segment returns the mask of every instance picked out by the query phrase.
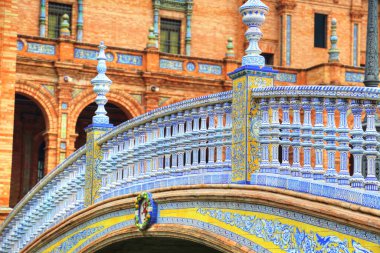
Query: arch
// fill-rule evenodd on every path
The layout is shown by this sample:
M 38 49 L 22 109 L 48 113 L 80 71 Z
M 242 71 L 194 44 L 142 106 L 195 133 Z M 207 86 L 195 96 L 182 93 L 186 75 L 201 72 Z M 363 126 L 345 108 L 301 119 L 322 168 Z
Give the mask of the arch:
M 296 212 L 302 215 L 309 215 L 314 218 L 327 220 L 371 232 L 378 233 L 380 224 L 380 213 L 372 209 L 361 208 L 353 204 L 348 205 L 339 201 L 322 197 L 318 197 L 307 194 L 282 189 L 259 186 L 237 185 L 190 185 L 150 190 L 158 205 L 175 202 L 223 202 L 243 203 L 283 209 L 292 212 Z M 159 222 L 142 232 L 133 225 L 129 225 L 117 227 L 113 230 L 105 230 L 104 234 L 95 237 L 80 249 L 84 252 L 94 252 L 93 248 L 102 243 L 98 239 L 106 240 L 103 245 L 126 239 L 126 235 L 132 238 L 138 236 L 164 236 L 176 237 L 197 242 L 203 239 L 206 246 L 210 243 L 222 241 L 229 246 L 225 249 L 218 249 L 223 252 L 249 252 L 247 246 L 240 241 L 226 236 L 222 233 L 218 233 L 214 230 L 183 223 Z M 48 229 L 23 249 L 23 252 L 34 252 L 61 236 L 68 238 L 74 233 L 76 228 L 92 220 L 96 222 L 103 220 L 97 218 L 117 211 L 133 208 L 137 194 L 133 193 L 104 200 L 73 214 L 63 221 Z M 88 223 L 86 227 L 92 227 L 92 223 Z M 129 219 L 133 218 L 127 218 L 125 213 L 121 217 Z M 81 244 L 71 246 L 80 247 Z M 121 224 L 117 222 L 108 224 Z M 185 206 L 186 211 L 190 206 Z M 372 223 L 367 223 L 370 218 Z M 204 237 L 202 233 L 207 233 Z
M 186 240 L 200 244 L 219 251 L 225 253 L 250 252 L 255 252 L 247 248 L 246 248 L 231 240 L 211 232 L 184 225 L 175 224 L 156 224 L 142 234 L 135 226 L 130 226 L 110 233 L 94 241 L 78 252 L 85 253 L 95 252 L 112 244 L 131 239 L 148 237 L 171 238 Z
M 56 109 L 58 106 L 56 102 L 55 103 L 55 98 L 50 95 L 41 85 L 37 89 L 34 85 L 28 84 L 16 83 L 15 88 L 15 92 L 26 96 L 38 105 L 41 110 L 45 120 L 46 124 L 46 130 L 47 132 L 51 131 L 55 131 L 57 126 L 57 113 Z
M 106 96 L 108 101 L 116 105 L 128 115 L 132 118 L 142 114 L 145 112 L 143 108 L 131 95 L 123 93 L 116 93 L 112 89 Z M 95 101 L 96 95 L 91 88 L 87 88 L 79 94 L 76 98 L 72 100 L 71 110 L 69 111 L 71 119 L 76 121 L 80 114 L 87 106 Z

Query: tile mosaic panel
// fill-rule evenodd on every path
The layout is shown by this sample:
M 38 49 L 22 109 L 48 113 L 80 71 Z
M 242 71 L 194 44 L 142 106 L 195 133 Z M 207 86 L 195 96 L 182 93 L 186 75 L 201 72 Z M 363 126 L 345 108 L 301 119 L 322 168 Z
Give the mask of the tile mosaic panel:
M 217 75 L 221 75 L 222 73 L 222 67 L 218 65 L 206 64 L 200 63 L 199 66 L 199 73 L 212 74 Z
M 53 45 L 44 44 L 32 42 L 28 42 L 28 47 L 27 52 L 39 54 L 54 55 L 55 55 L 55 46 Z
M 297 74 L 285 73 L 278 73 L 277 75 L 276 73 L 275 79 L 276 81 L 292 83 L 296 83 L 297 81 Z
M 142 66 L 142 56 L 126 54 L 117 53 L 117 62 L 123 64 L 139 66 Z
M 362 83 L 364 80 L 364 74 L 362 73 L 350 72 L 346 72 L 345 75 L 345 81 L 350 82 L 357 82 Z
M 160 68 L 175 70 L 178 70 L 182 71 L 183 69 L 183 63 L 182 61 L 170 60 L 164 59 L 160 59 Z

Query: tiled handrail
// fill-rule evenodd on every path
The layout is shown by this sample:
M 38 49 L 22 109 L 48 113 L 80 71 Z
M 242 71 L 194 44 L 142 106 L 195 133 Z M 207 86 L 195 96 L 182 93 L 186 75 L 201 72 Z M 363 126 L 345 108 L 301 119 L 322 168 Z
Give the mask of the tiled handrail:
M 230 155 L 231 151 L 231 106 L 232 92 L 226 92 L 193 99 L 158 109 L 126 122 L 98 139 L 104 155 L 99 167 L 102 178 L 99 201 L 114 196 L 138 190 L 185 184 L 208 183 L 205 177 L 210 176 L 213 172 L 230 171 L 231 167 Z M 211 179 L 210 183 L 221 183 L 221 173 L 215 173 L 219 178 Z M 224 184 L 229 182 L 224 179 Z
M 377 139 L 379 135 L 375 127 L 375 116 L 380 104 L 380 90 L 375 88 L 323 86 L 303 86 L 301 87 L 282 87 L 260 88 L 254 89 L 253 96 L 260 105 L 262 113 L 262 124 L 260 130 L 261 156 L 260 171 L 254 175 L 252 179 L 253 183 L 290 189 L 343 200 L 371 207 L 380 207 L 380 203 L 365 203 L 365 194 L 360 196 L 360 192 L 379 195 L 379 182 L 375 174 L 376 166 L 375 161 L 379 154 L 377 150 L 380 143 Z M 367 176 L 362 172 L 363 158 L 367 159 Z M 353 170 L 350 175 L 350 166 L 349 159 L 353 155 Z M 363 117 L 365 113 L 367 122 L 365 131 L 363 129 Z M 353 123 L 347 121 L 350 111 L 353 115 Z M 277 175 L 270 177 L 260 176 L 260 174 L 266 174 Z M 335 121 L 335 115 L 339 115 L 339 122 Z M 340 190 L 335 190 L 334 185 L 338 186 Z M 356 190 L 352 188 L 360 188 Z
M 0 229 L 0 252 L 17 252 L 25 246 L 29 242 L 44 231 L 61 221 L 73 213 L 83 208 L 84 181 L 85 167 L 86 162 L 85 153 L 86 148 L 84 146 L 71 155 L 61 164 L 39 182 L 16 206 L 1 226 Z

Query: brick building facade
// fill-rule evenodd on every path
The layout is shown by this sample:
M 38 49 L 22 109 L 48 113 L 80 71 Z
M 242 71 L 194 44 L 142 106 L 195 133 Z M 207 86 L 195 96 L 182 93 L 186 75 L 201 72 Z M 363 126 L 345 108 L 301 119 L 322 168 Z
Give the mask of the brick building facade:
M 89 81 L 96 75 L 96 46 L 101 39 L 107 45 L 108 75 L 113 82 L 108 98 L 109 102 L 108 110 L 111 121 L 115 125 L 158 107 L 190 98 L 231 89 L 232 82 L 226 74 L 238 67 L 246 45 L 244 34 L 245 30 L 238 10 L 244 0 L 140 0 L 136 1 L 28 0 L 5 0 L 0 3 L 0 195 L 0 216 L 7 213 L 37 182 L 42 176 L 52 170 L 56 165 L 84 143 L 85 137 L 83 129 L 88 125 L 95 110 L 93 103 L 96 98 Z M 276 85 L 325 84 L 346 85 L 362 85 L 363 69 L 359 67 L 365 64 L 365 48 L 367 0 L 326 0 L 310 1 L 288 0 L 265 0 L 271 10 L 262 29 L 264 37 L 259 43 L 269 65 L 273 64 L 280 73 L 276 80 Z M 340 62 L 328 62 L 329 37 L 331 33 L 330 24 L 333 17 L 338 21 L 337 34 L 339 38 Z M 68 20 L 62 20 L 62 13 L 68 14 Z

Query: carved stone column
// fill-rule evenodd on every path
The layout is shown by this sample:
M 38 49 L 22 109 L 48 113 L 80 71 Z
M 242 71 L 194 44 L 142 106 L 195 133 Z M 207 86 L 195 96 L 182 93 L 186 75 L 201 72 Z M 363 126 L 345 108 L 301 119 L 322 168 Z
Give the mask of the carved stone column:
M 365 75 L 364 84 L 368 87 L 377 87 L 379 83 L 378 74 L 379 74 L 378 53 L 378 0 L 368 0 L 368 13 L 367 36 L 366 59 Z

